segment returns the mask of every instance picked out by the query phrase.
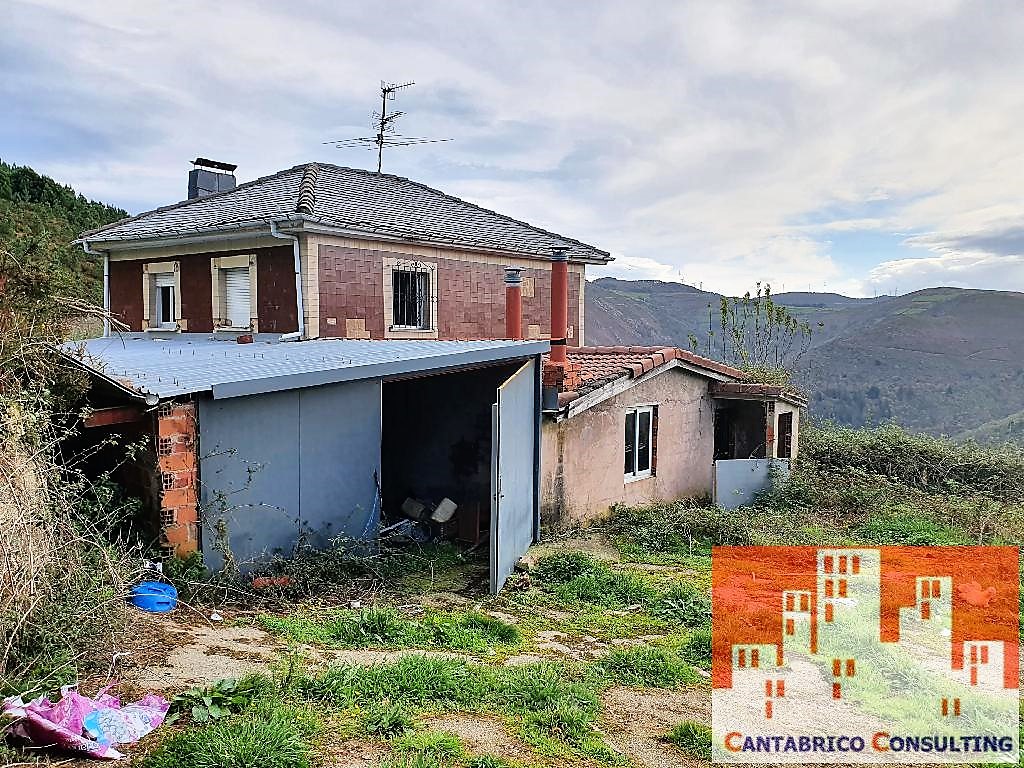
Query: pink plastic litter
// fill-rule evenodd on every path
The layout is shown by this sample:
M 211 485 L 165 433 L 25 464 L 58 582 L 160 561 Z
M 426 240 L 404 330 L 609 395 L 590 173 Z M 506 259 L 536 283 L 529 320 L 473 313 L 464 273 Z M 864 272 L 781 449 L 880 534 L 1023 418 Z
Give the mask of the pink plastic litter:
M 102 689 L 94 698 L 83 697 L 71 687 L 61 688 L 61 698 L 55 703 L 44 697 L 26 703 L 19 696 L 3 700 L 3 721 L 11 722 L 7 730 L 12 734 L 27 740 L 37 747 L 56 747 L 98 758 L 115 759 L 124 757 L 115 747 L 121 744 L 134 742 L 153 730 L 163 722 L 170 703 L 161 697 L 150 694 L 139 701 L 122 707 L 119 699 L 106 693 L 109 688 Z

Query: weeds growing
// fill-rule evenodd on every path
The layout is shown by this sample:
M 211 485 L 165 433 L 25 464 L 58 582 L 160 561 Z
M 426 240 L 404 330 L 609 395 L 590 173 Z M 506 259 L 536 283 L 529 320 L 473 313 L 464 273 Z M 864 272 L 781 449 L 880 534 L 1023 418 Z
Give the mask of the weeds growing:
M 676 726 L 665 736 L 665 740 L 677 746 L 692 757 L 710 762 L 712 755 L 712 731 L 708 726 L 694 721 L 684 721 Z
M 307 709 L 289 705 L 272 697 L 259 701 L 243 713 L 212 722 L 208 725 L 179 731 L 166 738 L 155 751 L 149 754 L 142 762 L 143 768 L 285 768 L 310 768 L 312 756 L 312 740 L 320 725 Z
M 311 643 L 343 648 L 416 648 L 453 650 L 477 653 L 484 653 L 497 647 L 510 648 L 519 645 L 522 639 L 519 631 L 515 626 L 480 612 L 461 613 L 426 611 L 421 618 L 408 618 L 391 607 L 372 607 L 360 610 L 337 610 L 315 614 L 299 613 L 284 617 L 266 614 L 259 617 L 258 622 L 263 628 L 302 643 Z

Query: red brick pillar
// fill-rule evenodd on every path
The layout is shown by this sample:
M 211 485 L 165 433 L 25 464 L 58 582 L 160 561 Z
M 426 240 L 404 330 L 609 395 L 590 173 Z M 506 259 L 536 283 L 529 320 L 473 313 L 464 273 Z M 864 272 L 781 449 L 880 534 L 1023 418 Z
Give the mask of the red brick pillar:
M 161 521 L 161 537 L 163 546 L 174 551 L 179 558 L 199 550 L 197 432 L 196 408 L 194 402 L 169 402 L 160 405 L 158 410 L 157 451 L 161 485 L 160 511 Z

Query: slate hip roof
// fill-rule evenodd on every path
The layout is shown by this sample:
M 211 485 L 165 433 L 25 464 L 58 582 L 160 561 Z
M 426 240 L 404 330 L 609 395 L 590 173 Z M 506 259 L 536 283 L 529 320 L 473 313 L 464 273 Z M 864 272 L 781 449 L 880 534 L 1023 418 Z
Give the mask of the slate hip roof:
M 153 338 L 143 332 L 63 344 L 60 349 L 68 358 L 132 396 L 143 398 L 147 395 L 162 399 L 208 391 L 216 399 L 266 393 L 364 379 L 405 375 L 496 363 L 545 353 L 550 348 L 547 341 L 324 340 L 281 342 L 271 334 L 246 344 L 214 339 L 206 334 L 178 334 L 171 338 Z
M 82 234 L 78 242 L 88 241 L 92 245 L 202 235 L 264 227 L 272 220 L 282 224 L 325 228 L 356 236 L 418 242 L 550 257 L 553 248 L 564 248 L 571 260 L 602 264 L 612 260 L 609 253 L 582 242 L 534 226 L 465 201 L 403 177 L 320 163 L 301 165 L 239 185 L 233 189 L 152 210 Z

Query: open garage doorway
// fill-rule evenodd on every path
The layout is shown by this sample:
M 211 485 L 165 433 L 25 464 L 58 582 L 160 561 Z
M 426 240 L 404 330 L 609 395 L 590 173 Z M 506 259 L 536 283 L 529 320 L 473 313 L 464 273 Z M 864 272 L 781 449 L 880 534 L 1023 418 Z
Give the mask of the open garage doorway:
M 535 358 L 530 360 L 384 381 L 382 395 L 382 430 L 380 490 L 383 527 L 402 523 L 406 519 L 416 520 L 417 535 L 458 542 L 461 546 L 489 551 L 492 593 L 499 590 L 519 557 L 537 537 L 539 446 L 539 367 Z

